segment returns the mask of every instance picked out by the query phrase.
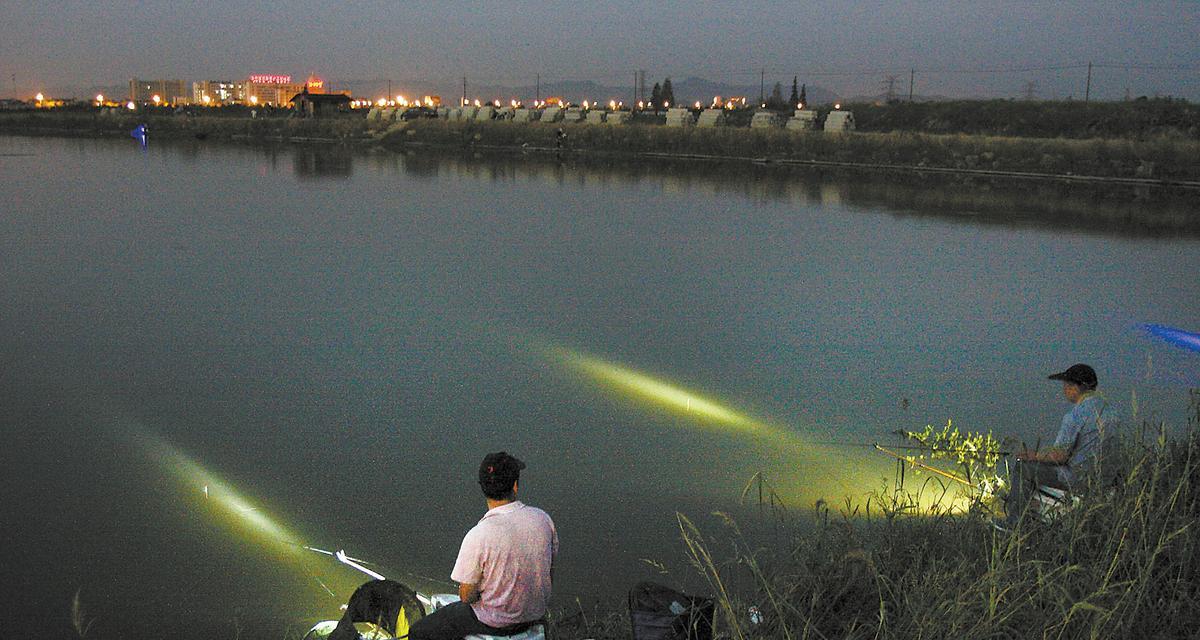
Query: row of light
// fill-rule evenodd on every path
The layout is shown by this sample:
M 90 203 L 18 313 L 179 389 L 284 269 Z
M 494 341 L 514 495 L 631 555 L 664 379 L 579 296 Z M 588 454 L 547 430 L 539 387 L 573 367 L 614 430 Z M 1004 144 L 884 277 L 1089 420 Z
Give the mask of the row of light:
M 709 108 L 721 108 L 730 110 L 747 107 L 747 101 L 746 97 L 732 98 L 727 101 L 722 101 L 719 96 L 714 98 Z M 460 101 L 462 106 L 473 106 L 477 107 L 488 106 L 502 107 L 502 103 L 499 98 L 485 103 L 478 99 L 472 101 L 463 97 Z M 610 110 L 624 109 L 624 101 L 610 100 L 607 105 Z M 584 100 L 581 105 L 583 109 L 599 108 L 600 101 Z M 639 110 L 653 108 L 655 104 L 644 101 L 638 101 L 637 106 Z M 543 100 L 535 100 L 532 104 L 533 108 L 545 108 L 549 103 Z M 396 106 L 397 104 L 381 99 L 374 104 L 378 106 Z M 524 107 L 524 103 L 514 99 L 509 104 L 514 108 Z M 696 101 L 692 108 L 699 109 L 706 108 L 700 101 Z M 805 107 L 804 103 L 797 103 L 795 108 L 802 111 Z M 571 103 L 554 100 L 553 103 L 566 106 Z M 668 109 L 671 105 L 670 101 L 664 101 L 661 106 Z M 372 106 L 371 101 L 361 101 L 361 106 Z M 399 101 L 399 106 L 407 106 L 407 102 Z M 834 110 L 841 109 L 839 103 L 834 105 Z M 767 103 L 762 103 L 760 107 L 765 108 Z
M 355 100 L 350 103 L 352 108 L 377 106 L 378 107 L 433 107 L 438 105 L 433 96 L 426 96 L 410 101 L 402 95 L 397 95 L 394 99 L 384 98 L 380 98 L 376 100 Z
M 421 99 L 410 102 L 402 95 L 397 95 L 394 101 L 382 97 L 376 101 L 364 100 L 352 101 L 351 107 L 366 107 L 373 106 L 384 107 L 435 106 L 432 96 L 425 96 Z M 736 109 L 739 101 L 744 109 L 747 98 L 733 98 L 722 104 L 719 96 L 714 98 L 710 108 Z M 608 106 L 611 111 L 625 107 L 623 101 L 610 100 Z M 595 108 L 600 102 L 584 100 L 581 106 L 585 109 Z M 99 107 L 104 104 L 104 96 L 99 93 L 94 100 Z M 545 108 L 547 101 L 533 101 L 534 108 Z M 152 96 L 152 100 L 157 107 L 163 101 L 158 94 Z M 204 94 L 201 101 L 206 105 L 211 104 L 213 98 Z M 514 99 L 510 103 L 513 108 L 520 108 L 524 104 Z M 38 103 L 45 101 L 45 96 L 39 92 L 35 97 Z M 638 101 L 639 111 L 648 107 L 646 101 Z M 499 107 L 502 103 L 498 98 L 487 104 Z M 255 106 L 258 102 L 258 96 L 251 96 L 250 101 Z M 135 104 L 131 100 L 125 105 L 131 110 L 135 108 Z M 694 103 L 694 109 L 704 108 L 699 100 Z M 479 107 L 483 106 L 480 100 L 476 99 L 473 106 Z M 797 103 L 796 108 L 801 111 L 804 107 L 804 103 Z M 467 107 L 471 102 L 464 98 L 461 103 Z M 663 108 L 669 108 L 671 102 L 663 101 Z M 841 104 L 836 103 L 833 109 L 840 110 Z M 761 107 L 765 108 L 767 103 L 762 103 Z

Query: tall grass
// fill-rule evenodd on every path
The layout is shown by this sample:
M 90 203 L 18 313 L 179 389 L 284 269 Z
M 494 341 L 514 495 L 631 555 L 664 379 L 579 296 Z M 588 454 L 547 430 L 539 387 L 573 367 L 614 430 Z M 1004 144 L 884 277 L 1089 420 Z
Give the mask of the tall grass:
M 920 501 L 902 490 L 880 491 L 867 509 L 885 517 L 871 518 L 865 510 L 818 504 L 814 518 L 788 515 L 792 533 L 783 543 L 757 546 L 728 518 L 723 532 L 704 534 L 687 517 L 679 516 L 682 539 L 691 560 L 719 601 L 723 631 L 733 638 L 1119 638 L 1192 638 L 1200 627 L 1200 472 L 1200 394 L 1193 393 L 1193 412 L 1187 433 L 1171 439 L 1161 424 L 1121 436 L 1083 489 L 1080 505 L 1047 522 L 1028 512 L 1010 532 L 995 529 L 985 514 L 954 515 L 945 511 L 916 515 L 911 507 Z M 763 611 L 763 622 L 754 625 L 746 613 L 751 605 Z

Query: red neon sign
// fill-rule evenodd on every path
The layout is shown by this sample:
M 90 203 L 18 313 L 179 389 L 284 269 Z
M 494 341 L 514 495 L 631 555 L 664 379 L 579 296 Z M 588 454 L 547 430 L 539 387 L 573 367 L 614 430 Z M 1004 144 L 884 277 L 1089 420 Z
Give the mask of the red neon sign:
M 263 84 L 290 84 L 292 80 L 290 75 L 264 74 L 253 74 L 249 76 L 250 83 Z

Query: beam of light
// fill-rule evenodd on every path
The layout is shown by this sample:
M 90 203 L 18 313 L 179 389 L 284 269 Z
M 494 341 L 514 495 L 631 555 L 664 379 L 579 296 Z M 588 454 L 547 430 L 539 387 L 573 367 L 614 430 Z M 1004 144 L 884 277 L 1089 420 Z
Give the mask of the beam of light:
M 878 491 L 892 465 L 879 457 L 815 442 L 792 429 L 753 417 L 721 402 L 649 374 L 565 347 L 552 347 L 547 350 L 551 357 L 567 367 L 616 392 L 690 418 L 695 427 L 717 428 L 750 441 L 771 455 L 782 453 L 786 460 L 774 470 L 775 488 L 788 501 L 823 499 L 839 501 L 847 497 L 856 502 L 868 492 Z M 920 509 L 927 510 L 938 504 L 956 511 L 963 511 L 969 503 L 956 492 L 943 493 L 929 492 L 918 496 Z
M 1144 324 L 1140 327 L 1149 334 L 1173 345 L 1179 347 L 1196 352 L 1200 352 L 1200 334 L 1158 324 Z
M 630 368 L 565 348 L 554 349 L 554 354 L 566 365 L 609 387 L 705 423 L 723 426 L 746 434 L 788 436 L 792 435 L 714 400 L 692 391 Z
M 253 504 L 230 484 L 176 448 L 160 438 L 143 434 L 140 439 L 152 456 L 186 486 L 200 488 L 205 497 L 206 504 L 215 506 L 221 512 L 223 523 L 232 528 L 253 536 L 261 543 L 287 550 L 295 550 L 302 538 L 278 522 L 259 506 Z
M 305 577 L 305 582 L 312 588 L 308 578 L 313 578 L 319 586 L 322 600 L 309 603 L 318 611 L 327 605 L 326 595 L 336 598 L 347 597 L 363 582 L 357 573 L 342 571 L 332 574 L 328 572 L 329 565 L 304 552 L 315 552 L 376 579 L 384 579 L 383 575 L 365 566 L 368 562 L 347 555 L 344 550 L 331 551 L 299 543 L 302 537 L 270 515 L 264 506 L 253 504 L 230 484 L 162 438 L 135 424 L 126 422 L 118 426 L 167 472 L 175 477 L 186 490 L 203 493 L 203 511 L 217 517 L 218 523 L 237 537 L 254 542 L 275 552 L 275 558 Z M 431 596 L 419 592 L 418 596 L 428 609 L 432 605 Z M 437 582 L 427 578 L 421 578 L 427 588 Z M 429 589 L 427 593 L 437 593 L 437 589 Z

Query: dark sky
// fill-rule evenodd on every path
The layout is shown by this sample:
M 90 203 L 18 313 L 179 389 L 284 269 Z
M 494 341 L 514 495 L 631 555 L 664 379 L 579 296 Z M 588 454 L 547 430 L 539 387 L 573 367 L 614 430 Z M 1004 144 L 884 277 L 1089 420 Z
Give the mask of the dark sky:
M 465 75 L 475 84 L 530 84 L 539 72 L 543 79 L 589 79 L 615 86 L 631 85 L 634 68 L 646 69 L 649 79 L 698 77 L 757 86 L 760 68 L 767 68 L 768 81 L 790 81 L 793 75 L 846 96 L 878 92 L 889 74 L 907 91 L 908 68 L 917 67 L 917 94 L 1021 96 L 1032 81 L 1038 98 L 1082 96 L 1087 68 L 1041 69 L 1098 62 L 1093 79 L 1093 97 L 1119 99 L 1126 93 L 1200 98 L 1200 2 L 1136 2 L 1107 0 L 1027 2 L 995 0 L 918 1 L 716 2 L 296 2 L 65 2 L 0 0 L 0 95 L 28 94 L 47 88 L 123 84 L 130 78 L 239 79 L 251 73 L 320 74 L 335 86 L 368 79 L 392 79 L 399 89 L 417 92 L 429 85 L 446 86 Z

